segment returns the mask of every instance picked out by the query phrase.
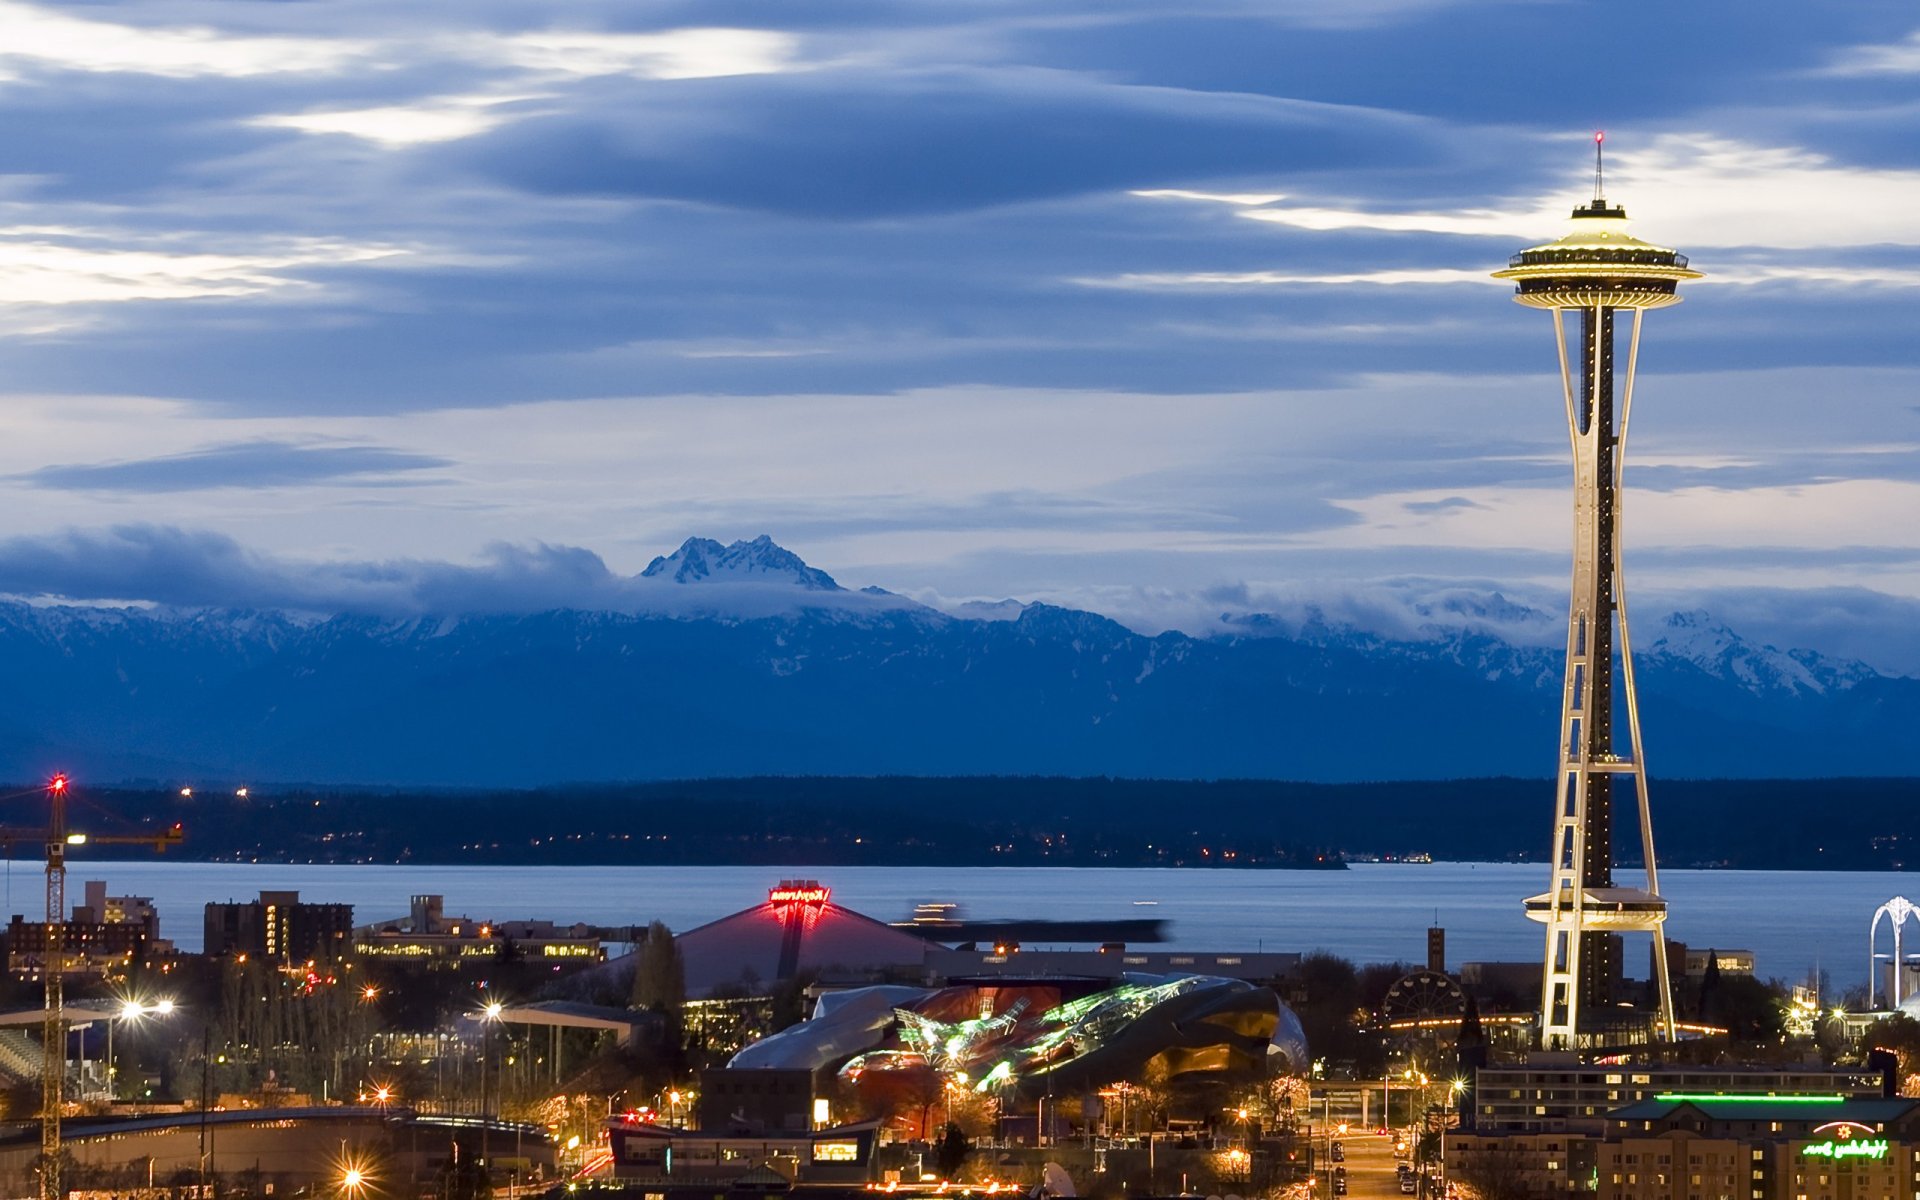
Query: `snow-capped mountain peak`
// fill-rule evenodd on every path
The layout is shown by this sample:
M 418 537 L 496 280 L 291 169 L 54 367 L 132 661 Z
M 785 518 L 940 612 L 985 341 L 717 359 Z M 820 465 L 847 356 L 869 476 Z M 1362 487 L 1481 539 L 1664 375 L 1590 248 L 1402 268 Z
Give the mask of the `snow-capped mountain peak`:
M 802 559 L 763 534 L 751 541 L 739 540 L 724 546 L 711 538 L 689 537 L 673 554 L 656 557 L 641 574 L 642 578 L 664 578 L 680 584 L 714 581 L 784 583 L 814 591 L 843 591 L 828 573 L 811 567 Z
M 1808 650 L 1783 651 L 1771 645 L 1751 643 L 1702 610 L 1671 613 L 1656 626 L 1657 636 L 1648 648 L 1649 656 L 1663 655 L 1689 663 L 1714 676 L 1733 681 L 1751 691 L 1801 691 L 1818 694 L 1845 689 L 1874 673 L 1863 664 L 1832 660 Z

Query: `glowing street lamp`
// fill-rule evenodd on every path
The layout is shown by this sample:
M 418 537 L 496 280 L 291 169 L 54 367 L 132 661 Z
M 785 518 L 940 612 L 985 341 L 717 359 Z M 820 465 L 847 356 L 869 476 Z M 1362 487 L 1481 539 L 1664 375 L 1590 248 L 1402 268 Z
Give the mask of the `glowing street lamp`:
M 175 1010 L 175 1002 L 169 998 L 146 1004 L 132 998 L 122 1000 L 119 1011 L 107 1017 L 108 1042 L 106 1067 L 109 1102 L 117 1096 L 116 1080 L 117 1070 L 113 1043 L 115 1026 L 122 1022 L 132 1022 L 150 1014 L 158 1016 L 170 1015 Z
M 490 1139 L 491 1121 L 487 1109 L 487 1061 L 491 1045 L 491 1035 L 494 1026 L 500 1022 L 504 1011 L 504 1004 L 496 1000 L 490 1000 L 483 1005 L 479 1016 L 483 1023 L 480 1061 L 481 1079 L 480 1114 L 482 1125 L 481 1131 L 482 1139 L 481 1162 L 488 1173 L 487 1177 L 490 1189 L 492 1177 L 492 1165 L 490 1153 Z

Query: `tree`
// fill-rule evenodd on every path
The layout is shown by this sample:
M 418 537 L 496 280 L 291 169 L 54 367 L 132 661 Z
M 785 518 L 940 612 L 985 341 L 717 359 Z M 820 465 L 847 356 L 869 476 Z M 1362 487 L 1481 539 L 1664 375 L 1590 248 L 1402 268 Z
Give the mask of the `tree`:
M 1897 1082 L 1900 1095 L 1913 1095 L 1920 1090 L 1920 1023 L 1904 1013 L 1895 1012 L 1864 1030 L 1859 1049 L 1862 1059 L 1876 1050 L 1883 1050 L 1894 1055 L 1897 1061 Z
M 1784 1038 L 1785 1024 L 1782 999 L 1767 983 L 1746 975 L 1730 975 L 1719 978 L 1716 986 L 1713 1013 L 1728 1030 L 1730 1040 L 1737 1042 L 1776 1043 Z
M 1530 1188 L 1516 1156 L 1516 1150 L 1489 1147 L 1464 1157 L 1454 1175 L 1459 1181 L 1468 1185 L 1472 1194 L 1482 1200 L 1527 1200 L 1535 1194 Z
M 491 1195 L 492 1185 L 487 1168 L 471 1156 L 456 1154 L 453 1159 L 443 1166 L 435 1182 L 435 1192 L 444 1200 L 482 1200 Z
M 655 921 L 650 924 L 637 952 L 632 995 L 634 1007 L 669 1015 L 677 1014 L 686 999 L 683 959 L 671 932 L 662 922 Z
M 1696 1011 L 1699 1020 L 1706 1024 L 1713 1024 L 1721 1009 L 1721 974 L 1719 969 L 1717 952 L 1709 947 L 1706 965 L 1699 988 Z
M 972 1154 L 973 1149 L 963 1130 L 956 1124 L 948 1123 L 934 1150 L 935 1164 L 942 1178 L 951 1179 L 955 1178 L 968 1157 Z
M 1311 1053 L 1331 1065 L 1345 1063 L 1363 1071 L 1382 1056 L 1380 1038 L 1362 1036 L 1361 1027 L 1368 1017 L 1359 972 L 1349 960 L 1318 950 L 1305 956 L 1288 974 L 1281 991 L 1299 1018 Z
M 771 999 L 771 1023 L 774 1031 L 783 1030 L 806 1019 L 806 992 L 818 980 L 819 971 L 811 969 L 800 972 L 790 978 L 779 980 L 773 988 Z

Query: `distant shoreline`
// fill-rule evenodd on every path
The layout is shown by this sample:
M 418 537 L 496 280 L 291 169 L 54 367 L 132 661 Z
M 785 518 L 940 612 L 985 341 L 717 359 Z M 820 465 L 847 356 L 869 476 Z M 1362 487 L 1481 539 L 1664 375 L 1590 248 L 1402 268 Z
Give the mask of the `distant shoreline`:
M 780 866 L 800 862 L 837 866 L 1076 867 L 1316 871 L 1425 856 L 1435 863 L 1543 864 L 1550 830 L 1551 783 L 1511 778 L 1343 784 L 1024 777 L 758 777 L 450 793 L 429 790 L 253 787 L 184 792 L 176 788 L 76 788 L 71 828 L 94 835 L 149 833 L 180 822 L 187 840 L 173 855 L 206 863 L 515 865 Z M 1711 870 L 1899 871 L 1920 868 L 1920 778 L 1805 780 L 1670 780 L 1655 793 L 1654 827 L 1663 867 Z M 76 850 L 76 862 L 133 859 L 150 851 Z M 13 807 L 17 823 L 32 820 L 31 791 Z M 1637 835 L 1616 848 L 1639 852 Z
M 1141 871 L 1187 871 L 1233 873 L 1307 873 L 1377 867 L 1546 867 L 1546 860 L 1512 860 L 1435 858 L 1425 863 L 1405 860 L 1341 860 L 1311 865 L 1279 863 L 1246 864 L 1078 862 L 1015 862 L 959 859 L 917 860 L 660 859 L 656 860 L 588 858 L 446 859 L 414 858 L 397 859 L 219 858 L 172 854 L 159 859 L 117 846 L 106 852 L 68 858 L 69 876 L 84 872 L 88 863 L 107 865 L 150 861 L 157 865 L 276 866 L 359 868 L 365 867 L 498 868 L 594 867 L 747 869 L 826 872 L 850 868 L 912 869 L 932 866 L 988 870 Z M 1857 874 L 1920 874 L 1920 866 L 1776 866 L 1663 862 L 1658 865 L 1663 872 Z M 20 870 L 38 870 L 39 860 L 16 854 L 12 861 Z M 1639 862 L 1615 864 L 1616 873 L 1639 872 Z

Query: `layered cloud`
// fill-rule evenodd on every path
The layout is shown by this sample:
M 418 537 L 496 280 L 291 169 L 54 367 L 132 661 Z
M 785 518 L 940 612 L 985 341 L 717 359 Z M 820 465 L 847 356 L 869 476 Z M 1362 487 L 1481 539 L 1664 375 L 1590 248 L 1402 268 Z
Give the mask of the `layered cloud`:
M 114 462 L 46 466 L 20 477 L 28 485 L 41 488 L 150 494 L 196 490 L 251 489 L 272 488 L 334 480 L 394 479 L 402 474 L 449 466 L 449 460 L 377 446 L 337 446 L 268 441 L 257 441 L 203 448 L 179 454 Z
M 289 72 L 335 72 L 366 55 L 370 46 L 355 39 L 252 36 L 227 32 L 207 25 L 140 25 L 77 15 L 48 6 L 10 1 L 0 4 L 0 61 L 85 72 L 142 74 L 178 78 L 202 76 L 248 77 Z
M 253 551 L 222 535 L 167 526 L 137 524 L 0 540 L 0 594 L 91 603 L 123 601 L 195 608 L 274 610 L 323 616 L 343 613 L 391 618 L 534 612 L 568 609 L 688 616 L 753 617 L 791 612 L 801 607 L 872 611 L 917 607 L 901 597 L 846 591 L 802 591 L 781 579 L 720 580 L 688 585 L 666 577 L 616 575 L 593 551 L 571 546 L 492 544 L 473 562 L 460 564 L 427 559 L 299 561 Z
M 956 597 L 1168 596 L 1167 611 L 1326 583 L 1353 598 L 1381 579 L 1464 580 L 1512 594 L 1564 586 L 1566 470 L 1546 329 L 1485 276 L 1519 246 L 1556 235 L 1591 187 L 1589 123 L 1610 124 L 1607 188 L 1650 239 L 1679 246 L 1707 273 L 1680 310 L 1649 319 L 1631 459 L 1629 571 L 1646 588 L 1759 596 L 1838 638 L 1920 589 L 1909 521 L 1920 482 L 1920 393 L 1908 333 L 1920 304 L 1913 18 L 1895 7 L 1618 3 L 1597 33 L 1587 7 L 1457 0 L 1152 3 L 611 5 L 545 10 L 499 0 L 422 10 L 350 0 L 322 7 L 197 0 L 58 6 L 0 2 L 0 537 L 45 571 L 82 572 L 87 553 L 176 566 L 172 602 L 240 589 L 260 603 L 423 605 L 430 595 L 600 596 L 686 532 L 772 530 L 861 581 Z M 497 558 L 499 543 L 596 546 L 602 575 L 571 552 Z M 129 542 L 35 540 L 132 523 L 147 529 Z

